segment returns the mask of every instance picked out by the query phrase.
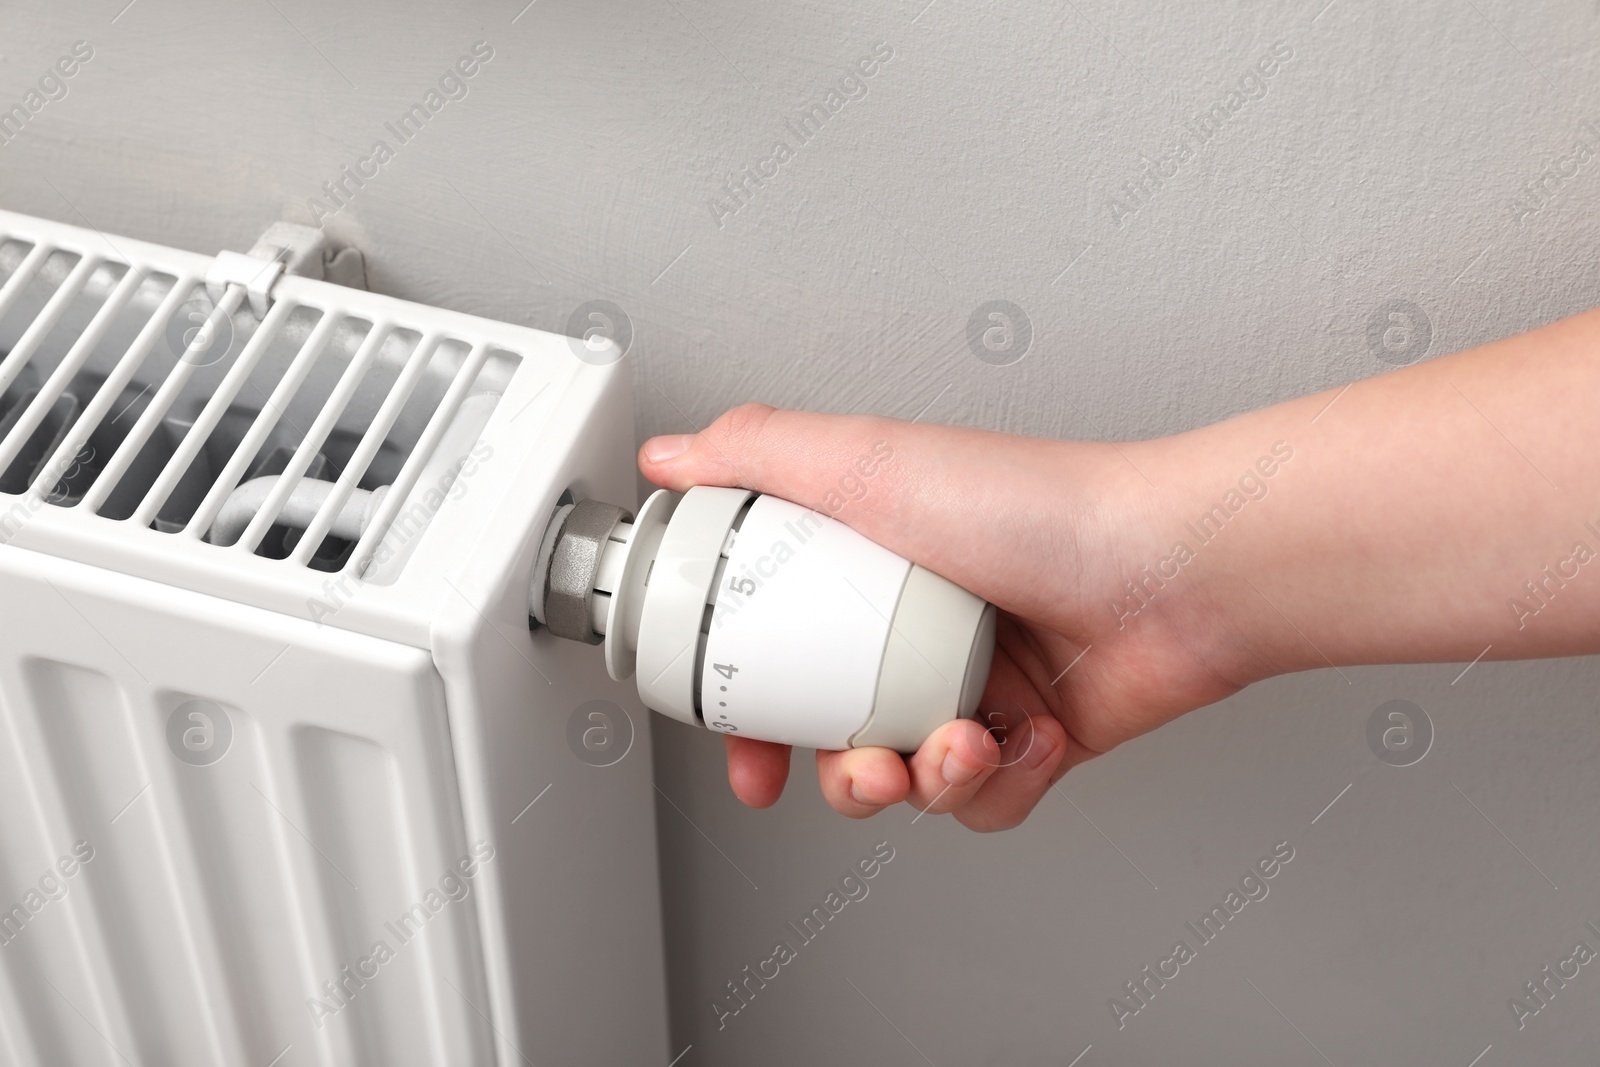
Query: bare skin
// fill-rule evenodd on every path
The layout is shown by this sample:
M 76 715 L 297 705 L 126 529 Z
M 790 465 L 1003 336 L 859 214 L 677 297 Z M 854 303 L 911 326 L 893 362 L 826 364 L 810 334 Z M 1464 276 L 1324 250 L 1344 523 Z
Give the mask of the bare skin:
M 1017 826 L 1065 771 L 1127 740 L 1269 676 L 1328 666 L 1530 658 L 1600 653 L 1600 313 L 1599 308 L 1538 330 L 1166 438 L 1116 444 L 1055 441 L 878 418 L 812 414 L 748 405 L 731 410 L 700 434 L 653 438 L 640 449 L 640 468 L 654 483 L 679 490 L 698 484 L 743 486 L 815 507 L 995 603 L 1003 611 L 994 667 L 978 720 L 949 722 L 909 758 L 882 748 L 817 753 L 818 781 L 831 806 L 858 819 L 903 800 L 985 832 Z M 774 804 L 786 783 L 790 752 L 783 746 L 727 736 L 730 784 L 741 801 L 760 808 Z M 857 497 L 838 507 L 841 483 L 879 441 L 894 452 Z

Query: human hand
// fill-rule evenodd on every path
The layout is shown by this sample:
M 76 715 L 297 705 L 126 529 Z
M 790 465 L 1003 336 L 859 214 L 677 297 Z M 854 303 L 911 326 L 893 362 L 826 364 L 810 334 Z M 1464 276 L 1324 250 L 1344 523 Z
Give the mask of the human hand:
M 952 813 L 970 829 L 997 830 L 1018 825 L 1066 770 L 1186 711 L 1229 695 L 1248 679 L 1231 680 L 1218 626 L 1194 623 L 1204 611 L 1202 597 L 1171 588 L 1131 627 L 1110 605 L 1124 578 L 1167 551 L 1148 520 L 1162 510 L 1152 487 L 1113 446 L 1044 440 L 880 418 L 827 416 L 746 404 L 725 414 L 701 434 L 651 439 L 640 451 L 640 467 L 654 483 L 680 491 L 695 485 L 739 486 L 785 498 L 839 519 L 880 544 L 992 601 L 1001 611 L 995 659 L 978 719 L 947 722 L 909 758 L 882 747 L 817 753 L 818 776 L 825 798 L 840 813 L 861 819 L 903 799 L 930 813 Z M 776 803 L 788 776 L 789 747 L 728 735 L 729 782 L 739 799 L 758 808 Z
M 901 799 L 983 831 L 1014 827 L 1066 770 L 1158 725 L 1273 674 L 1352 664 L 1447 662 L 1600 654 L 1600 582 L 1587 578 L 1600 536 L 1600 464 L 1592 400 L 1600 388 L 1600 308 L 1514 337 L 1157 440 L 1111 444 L 1054 441 L 878 418 L 811 415 L 751 404 L 729 411 L 701 434 L 652 439 L 641 449 L 640 468 L 656 483 L 679 490 L 698 484 L 742 486 L 814 508 L 994 603 L 1001 611 L 995 660 L 978 718 L 943 725 L 908 759 L 882 748 L 817 753 L 825 798 L 844 815 L 864 818 Z M 788 776 L 788 748 L 728 737 L 729 771 L 734 793 L 754 807 L 774 804 Z

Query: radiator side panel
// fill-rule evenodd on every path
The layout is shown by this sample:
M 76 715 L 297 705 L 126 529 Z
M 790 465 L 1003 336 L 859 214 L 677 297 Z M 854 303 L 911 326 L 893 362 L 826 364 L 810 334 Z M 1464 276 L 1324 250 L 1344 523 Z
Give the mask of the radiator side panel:
M 628 377 L 577 381 L 517 465 L 487 475 L 483 486 L 493 492 L 507 482 L 441 600 L 432 634 L 435 658 L 447 689 L 468 836 L 494 839 L 504 858 L 485 880 L 482 914 L 499 1065 L 555 1063 L 591 1067 L 671 1062 L 683 1049 L 669 1048 L 650 742 L 650 713 L 639 703 L 633 683 L 610 680 L 599 647 L 584 648 L 527 627 L 527 591 L 540 537 L 562 491 L 630 505 L 636 493 Z M 605 735 L 604 752 L 584 746 L 597 730 Z

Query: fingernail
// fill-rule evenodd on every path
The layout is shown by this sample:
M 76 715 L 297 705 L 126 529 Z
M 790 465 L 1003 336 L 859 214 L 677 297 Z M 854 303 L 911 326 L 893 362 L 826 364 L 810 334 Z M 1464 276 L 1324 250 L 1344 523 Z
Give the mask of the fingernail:
M 860 803 L 870 805 L 875 802 L 864 795 L 859 785 L 852 779 L 850 786 L 850 793 L 853 799 Z
M 1025 768 L 1031 770 L 1037 769 L 1052 760 L 1057 750 L 1056 742 L 1051 738 L 1036 731 L 1032 738 L 1032 744 L 1024 755 L 1022 761 Z
M 955 752 L 951 751 L 946 756 L 941 766 L 941 775 L 950 786 L 963 786 L 975 778 L 980 771 L 980 767 L 971 766 L 959 758 Z
M 693 440 L 693 435 L 680 435 L 656 436 L 645 443 L 643 450 L 646 459 L 652 462 L 665 462 L 678 456 L 688 450 Z

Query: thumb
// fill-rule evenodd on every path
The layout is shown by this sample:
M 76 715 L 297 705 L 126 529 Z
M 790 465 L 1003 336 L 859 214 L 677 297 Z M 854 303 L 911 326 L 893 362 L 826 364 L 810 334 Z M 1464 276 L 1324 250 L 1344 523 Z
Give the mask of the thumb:
M 978 431 L 865 416 L 839 416 L 783 410 L 749 403 L 729 411 L 700 433 L 652 438 L 640 448 L 640 470 L 654 483 L 680 492 L 696 485 L 741 487 L 781 497 L 844 522 L 889 549 L 981 594 L 990 577 L 980 570 L 984 553 L 974 551 L 978 521 L 1015 492 L 1015 479 L 996 479 L 996 461 L 1016 471 L 1022 453 L 1050 443 Z
M 844 501 L 861 494 L 850 474 L 872 479 L 893 447 L 887 443 L 890 427 L 902 425 L 887 419 L 835 416 L 780 410 L 764 404 L 746 404 L 728 411 L 700 433 L 651 438 L 640 451 L 640 469 L 655 483 L 680 491 L 696 485 L 733 486 L 774 494 L 822 511 L 830 492 Z M 841 503 L 833 500 L 831 510 L 841 510 Z

